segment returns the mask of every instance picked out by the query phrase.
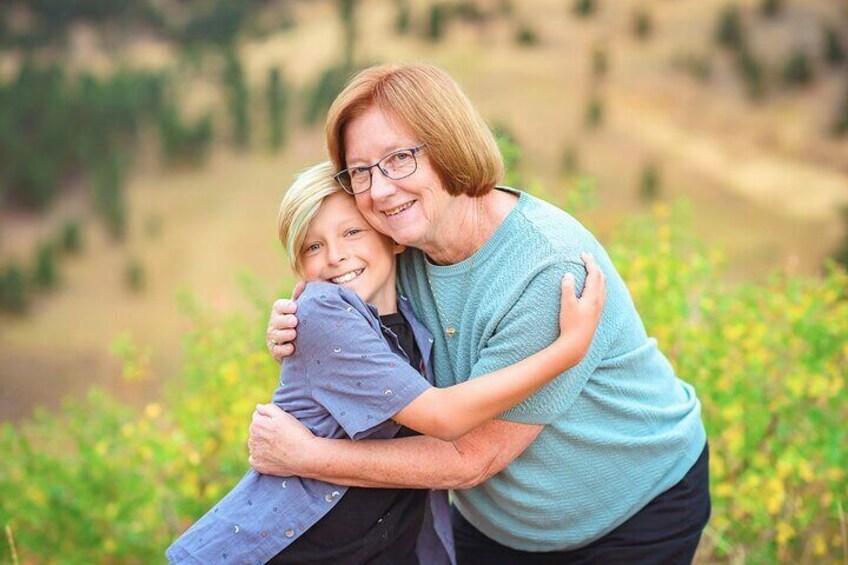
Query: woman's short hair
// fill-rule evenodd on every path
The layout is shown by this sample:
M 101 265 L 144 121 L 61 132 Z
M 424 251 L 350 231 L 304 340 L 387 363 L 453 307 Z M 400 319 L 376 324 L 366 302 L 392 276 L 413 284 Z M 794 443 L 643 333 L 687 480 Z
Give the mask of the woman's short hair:
M 325 198 L 342 190 L 340 186 L 333 178 L 335 171 L 334 165 L 328 160 L 307 168 L 298 174 L 294 182 L 283 196 L 278 213 L 278 232 L 280 240 L 288 254 L 290 263 L 293 269 L 298 273 L 300 266 L 300 251 L 303 245 L 309 225 L 319 209 Z
M 344 138 L 344 130 L 349 122 L 374 106 L 401 122 L 423 142 L 427 142 L 426 153 L 448 193 L 454 195 L 482 196 L 502 180 L 504 172 L 503 161 L 493 134 L 483 119 L 459 86 L 444 70 L 429 64 L 389 65 L 369 67 L 354 76 L 335 100 L 328 113 L 326 132 L 328 153 L 338 170 L 346 169 Z

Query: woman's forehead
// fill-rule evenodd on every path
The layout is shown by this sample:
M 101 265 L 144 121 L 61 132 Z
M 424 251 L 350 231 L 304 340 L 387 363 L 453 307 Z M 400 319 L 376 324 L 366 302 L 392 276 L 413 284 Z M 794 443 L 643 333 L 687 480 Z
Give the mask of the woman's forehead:
M 417 138 L 408 127 L 401 120 L 389 113 L 375 106 L 367 110 L 349 122 L 345 128 L 345 157 L 348 162 L 359 161 L 365 162 L 384 155 L 396 150 L 409 147 L 416 144 Z

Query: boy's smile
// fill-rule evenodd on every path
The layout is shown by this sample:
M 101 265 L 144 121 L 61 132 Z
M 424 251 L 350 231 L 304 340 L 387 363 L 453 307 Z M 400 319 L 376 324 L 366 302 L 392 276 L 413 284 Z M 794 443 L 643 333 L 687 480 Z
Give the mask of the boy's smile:
M 405 248 L 378 232 L 367 223 L 357 208 L 353 196 L 340 192 L 326 198 L 308 227 L 303 247 L 300 252 L 301 275 L 308 281 L 321 280 L 350 288 L 368 303 L 376 306 L 380 314 L 396 313 L 395 256 Z

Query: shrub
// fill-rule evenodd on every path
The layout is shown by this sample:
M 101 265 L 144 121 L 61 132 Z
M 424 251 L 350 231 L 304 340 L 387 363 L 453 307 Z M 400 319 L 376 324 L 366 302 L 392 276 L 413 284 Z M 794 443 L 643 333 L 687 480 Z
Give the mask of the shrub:
M 848 88 L 847 86 L 843 93 L 842 99 L 837 109 L 833 124 L 832 130 L 833 136 L 842 136 L 848 133 Z
M 572 12 L 579 17 L 589 17 L 596 13 L 598 6 L 598 2 L 595 0 L 573 0 L 572 5 Z
M 512 132 L 506 127 L 502 125 L 497 125 L 492 128 L 500 151 L 503 158 L 505 171 L 504 183 L 509 186 L 520 187 L 524 185 L 520 170 L 522 159 L 522 150 Z
M 338 94 L 344 87 L 349 77 L 355 71 L 343 65 L 327 67 L 323 72 L 309 94 L 305 110 L 305 122 L 310 125 L 315 124 L 318 120 L 323 118 L 332 103 Z
M 834 260 L 848 270 L 848 206 L 844 206 L 841 210 L 842 224 L 843 234 L 842 241 L 833 256 Z
M 169 103 L 160 112 L 158 122 L 159 139 L 162 155 L 166 163 L 170 166 L 186 164 L 197 165 L 206 157 L 212 141 L 213 136 L 212 115 L 208 113 L 191 124 L 184 122 L 175 104 Z
M 107 154 L 98 165 L 95 172 L 94 185 L 96 209 L 105 222 L 111 236 L 117 239 L 123 239 L 126 233 L 126 204 L 124 192 L 124 172 L 125 165 L 122 157 L 116 154 Z
M 0 309 L 7 312 L 18 314 L 25 312 L 28 304 L 27 299 L 27 287 L 26 278 L 23 271 L 15 262 L 7 264 L 0 275 Z
M 609 65 L 608 49 L 601 47 L 595 47 L 592 52 L 592 73 L 595 78 L 602 78 L 608 73 Z
M 655 163 L 648 163 L 643 168 L 640 176 L 639 187 L 639 197 L 645 202 L 653 202 L 660 196 L 661 182 L 659 170 Z
M 287 87 L 283 85 L 280 69 L 275 67 L 270 69 L 268 75 L 267 97 L 269 132 L 269 143 L 272 150 L 277 150 L 282 147 L 285 141 L 286 127 L 286 119 L 288 104 L 288 100 Z
M 800 49 L 796 49 L 791 53 L 784 66 L 783 71 L 783 79 L 786 84 L 793 86 L 800 86 L 809 84 L 813 79 L 813 68 L 810 60 L 806 53 Z
M 128 261 L 125 267 L 124 280 L 126 286 L 131 292 L 138 293 L 144 290 L 146 286 L 146 277 L 145 270 L 141 262 L 138 259 L 134 258 Z
M 762 14 L 766 17 L 771 18 L 776 16 L 782 11 L 783 7 L 783 0 L 761 0 L 760 5 L 760 10 Z
M 249 95 L 249 90 L 245 80 L 243 68 L 240 59 L 234 50 L 228 50 L 225 56 L 225 63 L 223 77 L 224 88 L 226 92 L 228 109 L 232 125 L 232 139 L 234 146 L 240 149 L 248 148 L 250 141 Z
M 710 78 L 712 74 L 712 64 L 708 55 L 700 55 L 692 53 L 688 53 L 675 56 L 672 64 L 676 68 L 684 71 L 701 82 L 707 82 Z
M 747 95 L 752 99 L 757 100 L 762 99 L 766 92 L 766 85 L 764 69 L 762 64 L 749 49 L 745 48 L 737 56 L 736 66 L 742 77 Z
M 409 32 L 411 24 L 411 12 L 409 0 L 395 0 L 396 13 L 394 21 L 394 30 L 400 35 L 404 35 Z
M 59 281 L 57 261 L 54 245 L 46 242 L 41 244 L 37 247 L 31 276 L 34 287 L 41 290 L 47 290 L 56 287 Z
M 60 233 L 59 242 L 62 251 L 69 253 L 79 253 L 83 247 L 82 236 L 82 227 L 81 223 L 78 219 L 66 220 L 63 225 Z
M 643 40 L 648 38 L 652 35 L 654 30 L 653 25 L 653 21 L 649 12 L 644 9 L 638 9 L 633 13 L 632 20 L 632 29 L 635 36 L 639 39 Z
M 826 25 L 823 31 L 825 47 L 824 52 L 825 59 L 830 65 L 835 66 L 841 65 L 845 61 L 846 57 L 845 49 L 840 39 L 838 30 L 833 25 Z
M 603 101 L 598 94 L 593 94 L 587 103 L 585 111 L 585 121 L 586 125 L 592 128 L 596 128 L 601 126 L 604 118 L 604 106 Z
M 515 41 L 518 45 L 527 47 L 535 45 L 539 43 L 539 38 L 537 32 L 528 24 L 523 24 L 515 31 Z
M 741 14 L 738 8 L 734 5 L 728 5 L 723 8 L 719 15 L 715 31 L 715 39 L 720 46 L 733 50 L 740 51 L 744 49 L 746 44 L 744 31 Z
M 430 6 L 428 22 L 425 37 L 432 42 L 437 42 L 441 40 L 444 35 L 447 17 L 447 7 L 444 3 L 438 2 Z
M 579 169 L 579 153 L 577 147 L 573 145 L 569 145 L 564 149 L 562 157 L 561 166 L 563 173 L 570 175 L 577 173 Z

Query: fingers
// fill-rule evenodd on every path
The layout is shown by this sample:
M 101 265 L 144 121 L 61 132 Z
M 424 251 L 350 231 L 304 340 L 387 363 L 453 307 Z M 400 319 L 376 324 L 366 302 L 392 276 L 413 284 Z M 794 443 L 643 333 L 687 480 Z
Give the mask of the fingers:
M 575 307 L 579 304 L 576 293 L 576 284 L 574 275 L 571 273 L 566 273 L 562 279 L 562 287 L 561 302 L 563 308 Z
M 293 289 L 292 294 L 292 301 L 296 301 L 300 296 L 304 290 L 306 285 L 306 281 L 299 281 Z M 296 311 L 296 303 L 293 303 L 295 309 Z M 293 313 L 295 312 L 290 312 Z
M 295 349 L 294 345 L 291 343 L 286 343 L 282 344 L 274 345 L 271 348 L 271 352 L 273 357 L 277 363 L 282 363 L 283 359 L 293 354 Z
M 583 293 L 581 297 L 581 301 L 591 301 L 597 305 L 604 303 L 606 292 L 606 278 L 599 266 L 591 254 L 585 252 L 580 254 L 586 266 L 587 274 L 586 282 L 584 286 Z
M 298 321 L 296 316 L 292 314 L 275 314 L 272 319 L 273 328 L 279 330 L 289 329 L 294 328 L 297 326 Z
M 272 310 L 274 314 L 295 314 L 297 307 L 295 300 L 284 299 L 279 299 L 274 302 Z
M 270 404 L 257 404 L 256 408 L 255 413 L 266 417 L 271 417 L 278 416 L 281 411 L 279 407 L 272 403 Z
M 285 344 L 294 341 L 296 337 L 297 333 L 295 329 L 272 329 L 270 332 L 270 336 L 273 344 Z

